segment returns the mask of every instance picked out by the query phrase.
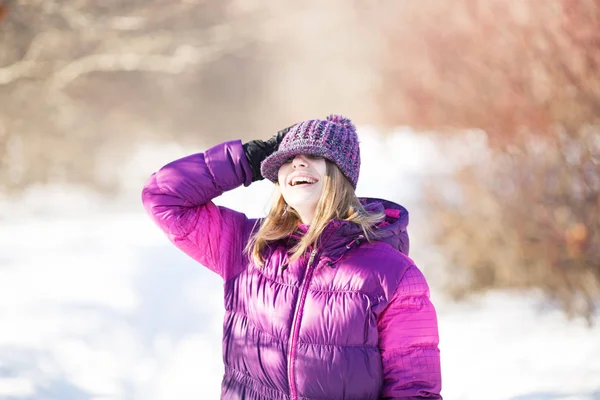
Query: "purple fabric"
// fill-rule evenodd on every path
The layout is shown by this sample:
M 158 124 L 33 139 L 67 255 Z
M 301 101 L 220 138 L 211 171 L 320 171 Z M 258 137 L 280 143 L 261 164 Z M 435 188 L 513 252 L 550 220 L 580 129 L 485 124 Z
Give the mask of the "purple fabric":
M 312 265 L 307 254 L 285 268 L 280 268 L 287 260 L 287 250 L 298 240 L 294 236 L 271 244 L 265 254 L 267 261 L 263 267 L 256 267 L 242 251 L 257 222 L 236 211 L 214 205 L 211 200 L 225 191 L 251 182 L 251 171 L 245 158 L 240 140 L 215 146 L 202 154 L 195 154 L 168 164 L 150 178 L 142 193 L 143 202 L 149 214 L 175 245 L 224 279 L 225 313 L 223 332 L 223 355 L 225 370 L 222 386 L 222 399 L 440 399 L 441 383 L 437 320 L 425 278 L 408 256 L 407 211 L 395 203 L 374 199 L 362 199 L 368 209 L 386 211 L 386 220 L 378 229 L 380 236 L 373 244 L 361 240 L 361 232 L 355 225 L 342 221 L 331 221 L 324 231 L 320 246 L 314 250 Z
M 308 120 L 300 122 L 291 128 L 282 141 L 278 150 L 265 159 L 261 165 L 261 175 L 276 183 L 278 179 L 278 170 L 283 163 L 290 158 L 300 154 L 307 154 L 324 157 L 332 161 L 350 181 L 354 188 L 356 188 L 360 169 L 360 152 L 358 138 L 355 127 L 349 118 L 333 114 L 325 120 Z

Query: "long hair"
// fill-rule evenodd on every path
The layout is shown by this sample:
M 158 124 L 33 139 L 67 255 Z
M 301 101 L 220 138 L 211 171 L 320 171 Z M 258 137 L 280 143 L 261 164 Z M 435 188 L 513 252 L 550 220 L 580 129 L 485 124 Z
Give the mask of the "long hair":
M 326 159 L 326 173 L 324 177 L 324 187 L 316 208 L 315 216 L 307 232 L 295 246 L 288 251 L 288 263 L 296 260 L 312 245 L 318 246 L 318 240 L 329 221 L 334 219 L 348 221 L 359 225 L 368 241 L 371 241 L 374 235 L 374 226 L 385 218 L 384 213 L 368 213 L 359 201 L 351 184 L 335 164 Z M 300 216 L 293 208 L 288 207 L 280 191 L 268 214 L 262 222 L 257 232 L 251 237 L 245 250 L 252 258 L 256 265 L 262 266 L 264 262 L 263 251 L 269 243 L 286 237 L 297 231 L 298 225 L 301 221 Z

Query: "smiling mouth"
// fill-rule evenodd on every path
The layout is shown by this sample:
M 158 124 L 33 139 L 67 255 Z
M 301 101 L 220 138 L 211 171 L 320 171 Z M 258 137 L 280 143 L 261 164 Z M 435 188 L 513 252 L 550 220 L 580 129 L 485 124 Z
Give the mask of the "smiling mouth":
M 311 185 L 317 182 L 317 180 L 315 179 L 310 178 L 306 177 L 298 177 L 291 180 L 290 185 L 294 187 L 307 186 Z

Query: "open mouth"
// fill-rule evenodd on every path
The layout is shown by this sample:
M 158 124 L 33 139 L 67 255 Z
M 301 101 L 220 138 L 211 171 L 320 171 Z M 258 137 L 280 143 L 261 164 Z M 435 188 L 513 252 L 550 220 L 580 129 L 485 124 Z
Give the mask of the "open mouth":
M 304 186 L 308 186 L 313 184 L 317 182 L 317 180 L 309 177 L 300 176 L 302 177 L 296 177 L 291 180 L 290 185 L 296 187 Z

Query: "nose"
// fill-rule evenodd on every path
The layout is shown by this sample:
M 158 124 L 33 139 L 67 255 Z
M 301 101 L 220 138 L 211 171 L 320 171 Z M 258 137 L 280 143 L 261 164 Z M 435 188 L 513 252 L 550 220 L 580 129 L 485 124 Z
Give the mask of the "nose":
M 302 167 L 307 167 L 308 164 L 307 163 L 306 157 L 305 157 L 302 155 L 298 155 L 294 157 L 292 161 L 293 168 Z

